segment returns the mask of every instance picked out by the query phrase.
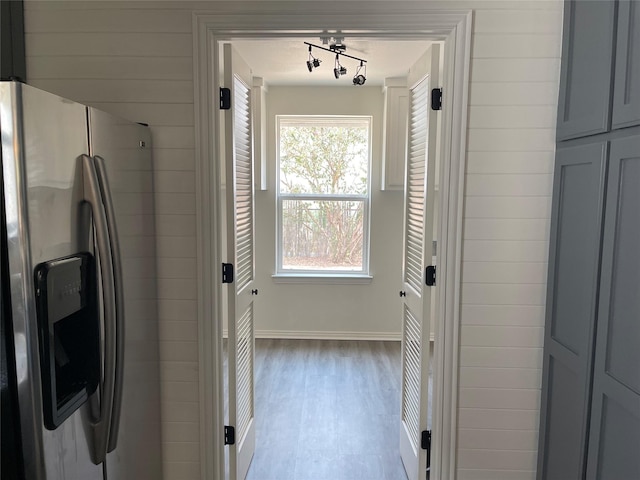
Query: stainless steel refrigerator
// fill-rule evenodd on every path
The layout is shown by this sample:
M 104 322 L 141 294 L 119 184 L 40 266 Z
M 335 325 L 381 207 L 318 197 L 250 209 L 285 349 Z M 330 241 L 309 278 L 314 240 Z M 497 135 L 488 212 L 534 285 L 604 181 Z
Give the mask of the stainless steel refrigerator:
M 161 480 L 161 462 L 158 339 L 152 159 L 149 128 L 19 83 L 0 81 L 0 118 L 2 149 L 0 228 L 2 340 L 1 350 L 2 480 Z

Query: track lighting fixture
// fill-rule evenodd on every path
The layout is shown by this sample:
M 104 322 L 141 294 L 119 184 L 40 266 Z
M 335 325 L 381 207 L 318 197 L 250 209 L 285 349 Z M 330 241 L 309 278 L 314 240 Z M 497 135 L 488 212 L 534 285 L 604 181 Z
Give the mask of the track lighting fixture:
M 330 52 L 335 54 L 335 63 L 333 71 L 336 79 L 339 79 L 343 75 L 347 74 L 347 68 L 340 64 L 340 56 L 346 57 L 360 62 L 353 80 L 353 85 L 364 85 L 366 78 L 366 60 L 349 55 L 345 53 L 346 47 L 342 42 L 342 38 L 336 39 L 336 43 L 331 45 L 327 48 L 306 42 L 303 43 L 309 46 L 308 47 L 309 56 L 306 64 L 309 72 L 312 72 L 313 68 L 320 66 L 321 60 L 313 56 L 312 51 L 312 47 L 325 51 Z M 323 37 L 323 43 L 325 40 Z
M 340 64 L 339 60 L 339 56 L 340 55 L 336 54 L 335 62 L 334 75 L 337 80 L 340 76 L 345 74 L 347 73 L 347 69 Z
M 320 66 L 321 60 L 313 56 L 312 51 L 312 47 L 313 46 L 309 45 L 309 57 L 306 63 L 308 69 L 311 73 L 314 67 L 316 68 Z
M 366 80 L 366 66 L 362 60 L 357 70 L 355 75 L 353 78 L 353 84 L 357 86 L 360 85 L 364 85 L 364 84 Z M 363 70 L 364 67 L 364 69 L 363 73 L 359 73 Z

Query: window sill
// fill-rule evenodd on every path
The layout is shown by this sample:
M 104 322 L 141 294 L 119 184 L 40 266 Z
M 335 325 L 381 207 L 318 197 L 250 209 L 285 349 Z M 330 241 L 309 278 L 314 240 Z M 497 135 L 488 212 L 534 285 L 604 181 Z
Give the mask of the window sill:
M 370 284 L 374 276 L 362 274 L 311 274 L 307 273 L 299 274 L 276 274 L 272 275 L 273 283 L 292 284 L 326 284 L 324 285 Z

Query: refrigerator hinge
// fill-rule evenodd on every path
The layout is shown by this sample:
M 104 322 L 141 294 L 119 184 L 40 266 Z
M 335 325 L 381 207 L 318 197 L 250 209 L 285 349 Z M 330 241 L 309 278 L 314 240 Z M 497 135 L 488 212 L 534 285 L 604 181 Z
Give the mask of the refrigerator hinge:
M 436 284 L 436 266 L 432 265 L 429 266 L 425 268 L 425 284 L 428 286 L 435 286 Z
M 434 88 L 431 92 L 431 109 L 437 111 L 442 109 L 442 88 Z
M 232 426 L 225 426 L 224 429 L 224 444 L 227 445 L 234 445 L 235 443 L 235 428 Z
M 222 266 L 222 283 L 233 283 L 234 279 L 234 269 L 233 264 L 229 263 L 223 263 Z
M 229 110 L 231 107 L 231 92 L 229 88 L 221 87 L 220 90 L 220 109 L 223 110 Z

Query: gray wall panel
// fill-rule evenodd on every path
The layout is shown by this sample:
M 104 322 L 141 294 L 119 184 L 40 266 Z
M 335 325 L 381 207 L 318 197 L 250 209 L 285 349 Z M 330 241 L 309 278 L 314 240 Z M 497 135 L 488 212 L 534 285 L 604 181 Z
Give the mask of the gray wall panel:
M 586 442 L 585 424 L 588 418 L 591 383 L 591 369 L 598 279 L 607 146 L 604 142 L 559 149 L 556 154 L 551 229 L 542 396 L 538 467 L 538 479 L 580 478 L 584 473 Z
M 611 301 L 608 313 L 609 317 L 606 368 L 609 374 L 631 389 L 640 392 L 640 258 L 638 251 L 640 240 L 640 141 L 634 157 L 621 159 L 620 174 L 618 179 L 617 220 L 615 226 L 615 234 L 611 286 Z M 615 145 L 613 155 L 617 155 L 617 145 Z
M 598 458 L 598 463 L 596 479 L 609 480 L 631 480 L 640 478 L 640 437 L 640 417 L 608 397 L 604 397 L 601 421 L 601 440 L 599 450 L 593 456 Z
M 621 128 L 640 124 L 640 2 L 625 0 L 619 3 L 617 37 L 612 122 L 612 128 Z
M 640 257 L 640 133 L 640 0 L 565 0 L 562 61 L 557 128 L 557 152 L 552 213 L 537 479 L 635 480 L 640 478 Z M 589 171 L 588 162 L 601 166 Z
M 612 141 L 611 148 L 602 255 L 602 267 L 593 388 L 593 402 L 589 448 L 588 479 L 640 479 L 640 357 L 638 346 L 640 342 L 640 258 L 638 251 L 640 240 L 640 135 Z
M 591 257 L 594 250 L 593 208 L 585 208 L 585 202 L 595 208 L 595 202 L 589 198 L 594 187 L 593 170 L 590 163 L 564 164 L 558 172 L 560 176 L 560 199 L 558 209 L 556 247 L 556 259 L 554 271 L 554 281 L 555 287 L 551 327 L 551 337 L 577 355 L 584 355 L 587 331 L 583 327 L 590 314 L 593 291 L 593 263 L 585 260 Z M 583 161 L 584 149 L 577 154 L 579 162 Z M 588 147 L 588 156 L 594 147 Z M 576 155 L 576 151 L 572 151 L 571 155 Z M 559 153 L 563 157 L 567 153 Z
M 610 94 L 612 74 L 616 3 L 611 1 L 582 1 L 570 0 L 565 2 L 565 8 L 563 32 L 563 42 L 557 129 L 557 140 L 563 140 L 608 131 L 610 119 Z
M 579 478 L 583 468 L 583 455 L 580 442 L 575 441 L 575 433 L 582 431 L 583 417 L 581 409 L 574 407 L 584 403 L 582 388 L 585 379 L 579 377 L 579 372 L 573 371 L 551 357 L 549 361 L 548 380 L 547 440 L 544 453 L 546 460 L 543 476 L 546 480 L 562 480 Z

